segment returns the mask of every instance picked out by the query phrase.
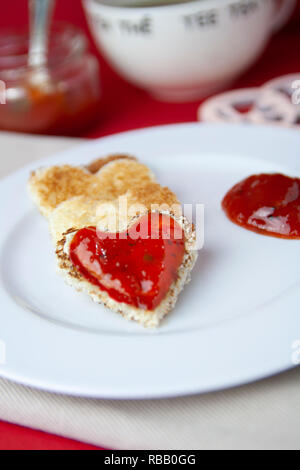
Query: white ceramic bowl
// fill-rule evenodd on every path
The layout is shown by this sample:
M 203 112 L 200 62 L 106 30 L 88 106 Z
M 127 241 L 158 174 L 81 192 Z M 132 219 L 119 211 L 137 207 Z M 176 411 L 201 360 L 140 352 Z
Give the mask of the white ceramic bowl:
M 92 32 L 102 51 L 119 73 L 132 83 L 149 91 L 159 98 L 170 101 L 185 101 L 204 97 L 225 87 L 254 63 L 263 51 L 272 34 L 291 13 L 296 0 L 285 0 L 281 2 L 271 0 L 196 0 L 185 3 L 161 6 L 139 7 L 113 6 L 122 4 L 122 0 L 111 1 L 104 5 L 105 0 L 82 0 Z M 131 3 L 125 0 L 123 4 Z

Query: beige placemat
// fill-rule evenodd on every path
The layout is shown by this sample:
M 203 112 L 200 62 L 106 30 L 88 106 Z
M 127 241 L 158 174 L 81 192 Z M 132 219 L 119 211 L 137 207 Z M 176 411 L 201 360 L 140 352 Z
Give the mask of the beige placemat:
M 300 450 L 300 368 L 282 375 L 254 384 L 232 390 L 199 396 L 165 400 L 147 401 L 108 401 L 72 398 L 61 395 L 55 395 L 26 388 L 0 379 L 0 419 L 83 441 L 107 448 L 120 449 L 208 449 L 271 449 Z M 32 137 L 0 133 L 1 158 L 0 177 L 30 162 L 77 144 L 80 140 Z

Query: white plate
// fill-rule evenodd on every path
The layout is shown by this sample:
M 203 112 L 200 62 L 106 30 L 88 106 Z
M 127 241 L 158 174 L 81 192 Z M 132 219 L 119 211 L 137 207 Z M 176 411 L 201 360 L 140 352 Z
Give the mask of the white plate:
M 184 203 L 204 203 L 206 207 L 205 247 L 200 253 L 191 284 L 185 289 L 176 308 L 158 331 L 150 332 L 91 302 L 85 295 L 77 293 L 56 275 L 53 252 L 46 222 L 32 205 L 25 189 L 30 170 L 37 167 L 36 163 L 0 182 L 0 208 L 0 338 L 6 345 L 6 364 L 0 367 L 0 375 L 18 382 L 47 390 L 77 395 L 107 398 L 146 398 L 174 396 L 220 389 L 259 379 L 292 367 L 292 346 L 300 337 L 300 302 L 299 275 L 300 242 L 265 237 L 244 230 L 230 223 L 221 210 L 221 199 L 230 187 L 244 177 L 257 172 L 282 172 L 300 177 L 300 134 L 295 131 L 237 126 L 188 124 L 142 130 L 94 141 L 43 161 L 41 165 L 61 163 L 81 164 L 108 153 L 125 152 L 136 154 L 156 172 L 161 182 L 171 187 Z

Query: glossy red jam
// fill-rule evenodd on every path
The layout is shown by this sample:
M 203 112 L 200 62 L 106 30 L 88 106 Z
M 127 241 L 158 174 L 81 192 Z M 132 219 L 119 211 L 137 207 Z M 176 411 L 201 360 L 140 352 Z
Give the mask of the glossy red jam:
M 281 238 L 292 239 L 300 239 L 300 179 L 287 177 L 281 174 L 262 174 L 251 176 L 235 186 L 228 192 L 223 201 L 222 205 L 224 210 L 231 221 L 245 228 L 262 234 Z
M 174 219 L 162 214 L 150 214 L 143 217 L 125 233 L 111 234 L 100 232 L 94 227 L 85 228 L 78 231 L 71 242 L 70 251 L 71 261 L 87 280 L 107 292 L 112 299 L 129 305 L 147 310 L 154 310 L 166 296 L 172 284 L 178 278 L 178 270 L 183 261 L 185 250 L 184 232 Z

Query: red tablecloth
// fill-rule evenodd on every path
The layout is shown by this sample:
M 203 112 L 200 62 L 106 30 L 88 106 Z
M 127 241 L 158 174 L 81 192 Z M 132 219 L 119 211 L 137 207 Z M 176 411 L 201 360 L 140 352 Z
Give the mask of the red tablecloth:
M 116 75 L 97 52 L 95 46 L 91 43 L 91 49 L 99 58 L 101 68 L 104 92 L 104 101 L 102 119 L 86 136 L 91 137 L 96 137 L 142 127 L 180 122 L 195 121 L 199 102 L 186 104 L 163 104 L 152 99 L 143 92 L 127 84 Z M 298 7 L 293 19 L 285 29 L 275 36 L 261 60 L 235 84 L 235 88 L 260 85 L 268 80 L 283 74 L 300 72 L 300 0 L 298 0 Z M 0 422 L 0 450 L 7 449 L 54 449 L 76 450 L 93 449 L 93 447 L 58 437 Z M 0 28 L 11 26 L 24 26 L 27 21 L 27 0 L 8 0 L 2 7 L 0 18 Z M 81 5 L 81 0 L 57 0 L 56 19 L 72 22 L 88 32 Z

